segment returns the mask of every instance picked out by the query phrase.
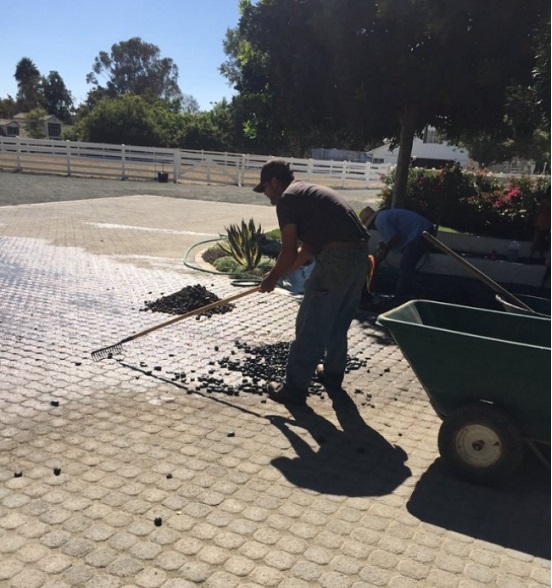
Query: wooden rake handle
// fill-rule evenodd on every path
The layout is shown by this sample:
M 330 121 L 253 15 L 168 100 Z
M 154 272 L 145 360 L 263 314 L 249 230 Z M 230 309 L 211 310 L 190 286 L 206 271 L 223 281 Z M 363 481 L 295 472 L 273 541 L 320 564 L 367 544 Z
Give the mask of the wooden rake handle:
M 534 310 L 520 300 L 508 291 L 506 290 L 477 268 L 468 262 L 462 257 L 445 245 L 445 244 L 429 233 L 424 231 L 423 234 L 424 238 L 437 247 L 455 259 L 487 285 L 517 306 L 534 313 Z
M 106 358 L 110 358 L 113 354 L 121 353 L 123 349 L 123 344 L 134 340 L 144 336 L 152 332 L 168 326 L 195 315 L 198 315 L 209 310 L 232 302 L 255 292 L 260 292 L 261 285 L 241 292 L 231 297 L 214 302 L 184 314 L 180 315 L 162 323 L 134 334 L 124 339 L 113 345 L 93 351 L 91 355 L 94 361 Z
M 152 332 L 168 326 L 195 315 L 197 315 L 215 308 L 232 302 L 241 298 L 260 291 L 260 286 L 256 286 L 255 288 L 248 289 L 230 297 L 211 303 L 178 316 L 157 325 L 141 331 L 122 340 L 121 343 L 125 343 L 146 335 Z

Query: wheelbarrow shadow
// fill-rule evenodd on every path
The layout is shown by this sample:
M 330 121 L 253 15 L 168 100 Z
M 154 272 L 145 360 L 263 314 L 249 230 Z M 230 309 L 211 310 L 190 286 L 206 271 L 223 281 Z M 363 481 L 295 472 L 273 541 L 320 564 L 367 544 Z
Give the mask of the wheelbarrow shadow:
M 407 505 L 407 509 L 412 515 L 425 522 L 478 539 L 541 558 L 550 559 L 551 542 L 550 481 L 549 472 L 532 453 L 527 452 L 521 467 L 514 477 L 500 487 L 489 487 L 468 483 L 453 477 L 446 469 L 440 458 L 435 461 L 419 480 Z
M 407 456 L 402 448 L 392 445 L 381 435 L 364 422 L 351 398 L 343 391 L 338 399 L 332 398 L 333 404 L 341 429 L 308 407 L 288 407 L 293 419 L 271 414 L 267 417 L 288 439 L 298 456 L 291 458 L 282 456 L 272 460 L 272 464 L 294 485 L 321 493 L 354 497 L 379 496 L 389 494 L 404 482 L 412 473 L 405 464 Z M 309 443 L 305 438 L 293 430 L 296 426 L 309 432 L 313 442 Z

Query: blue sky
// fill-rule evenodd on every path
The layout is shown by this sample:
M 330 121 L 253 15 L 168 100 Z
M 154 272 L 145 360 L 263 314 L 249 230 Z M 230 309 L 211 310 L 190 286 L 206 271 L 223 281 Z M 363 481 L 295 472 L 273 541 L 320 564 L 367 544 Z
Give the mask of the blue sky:
M 86 83 L 86 75 L 91 72 L 95 57 L 102 51 L 110 52 L 112 45 L 136 37 L 159 47 L 161 58 L 172 58 L 179 69 L 179 85 L 183 93 L 192 95 L 204 110 L 211 109 L 210 103 L 233 96 L 233 90 L 217 69 L 226 59 L 222 45 L 227 28 L 236 28 L 239 19 L 238 0 L 53 0 L 49 3 L 42 0 L 0 0 L 4 24 L 0 39 L 0 98 L 5 98 L 8 94 L 15 98 L 17 87 L 14 76 L 16 66 L 21 58 L 28 57 L 34 62 L 41 74 L 47 76 L 51 70 L 58 71 L 77 104 L 85 99 L 92 86 Z

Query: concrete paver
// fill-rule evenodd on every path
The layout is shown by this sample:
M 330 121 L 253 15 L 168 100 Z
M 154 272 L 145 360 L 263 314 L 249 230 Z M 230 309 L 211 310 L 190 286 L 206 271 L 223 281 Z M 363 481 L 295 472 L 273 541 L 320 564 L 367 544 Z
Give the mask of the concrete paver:
M 292 340 L 297 301 L 292 296 L 257 294 L 241 299 L 230 313 L 186 321 L 125 345 L 123 355 L 93 363 L 89 352 L 168 318 L 140 310 L 146 301 L 199 283 L 222 298 L 237 292 L 226 278 L 192 270 L 181 263 L 183 252 L 194 243 L 222 231 L 225 224 L 253 217 L 265 227 L 275 226 L 274 209 L 264 206 L 134 195 L 75 202 L 36 204 L 0 208 L 0 367 L 0 587 L 66 586 L 101 587 L 297 587 L 432 586 L 436 587 L 550 586 L 550 475 L 530 455 L 515 478 L 498 489 L 473 486 L 450 477 L 439 463 L 436 439 L 440 422 L 399 349 L 371 320 L 360 315 L 351 330 L 350 354 L 367 364 L 345 376 L 352 402 L 334 409 L 326 395 L 309 397 L 309 409 L 287 409 L 255 394 L 228 395 L 197 389 L 198 378 L 213 369 L 230 385 L 239 385 L 240 373 L 222 370 L 216 362 L 231 353 L 238 359 L 246 354 L 235 342 L 264 346 Z M 186 383 L 174 377 L 186 371 Z

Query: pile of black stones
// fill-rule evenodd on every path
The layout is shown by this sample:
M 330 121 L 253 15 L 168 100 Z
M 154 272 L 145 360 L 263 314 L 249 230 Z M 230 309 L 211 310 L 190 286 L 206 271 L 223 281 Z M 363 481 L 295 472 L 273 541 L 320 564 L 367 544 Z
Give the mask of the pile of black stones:
M 184 314 L 192 311 L 212 303 L 220 301 L 220 298 L 200 284 L 190 286 L 186 286 L 179 291 L 169 295 L 161 297 L 153 301 L 144 301 L 145 306 L 142 310 L 146 311 L 159 312 L 171 314 Z M 221 314 L 229 312 L 234 308 L 234 304 L 224 304 L 219 306 L 198 315 L 209 317 L 216 313 Z
M 192 373 L 190 379 L 185 372 L 176 373 L 173 380 L 179 380 L 188 387 L 189 392 L 197 391 L 210 393 L 217 392 L 237 397 L 241 393 L 254 394 L 262 396 L 266 394 L 266 384 L 271 381 L 282 382 L 285 378 L 285 369 L 290 346 L 290 342 L 281 342 L 265 345 L 254 346 L 235 340 L 235 347 L 243 354 L 241 358 L 236 356 L 236 351 L 232 350 L 230 356 L 225 356 L 218 360 L 212 360 L 208 362 L 209 367 L 207 375 L 195 377 Z M 242 377 L 239 383 L 230 386 L 222 377 L 216 375 L 221 369 L 231 372 L 239 372 Z M 366 359 L 354 358 L 347 356 L 346 373 L 366 367 L 367 363 Z M 323 396 L 324 386 L 314 378 L 309 387 L 309 395 Z

